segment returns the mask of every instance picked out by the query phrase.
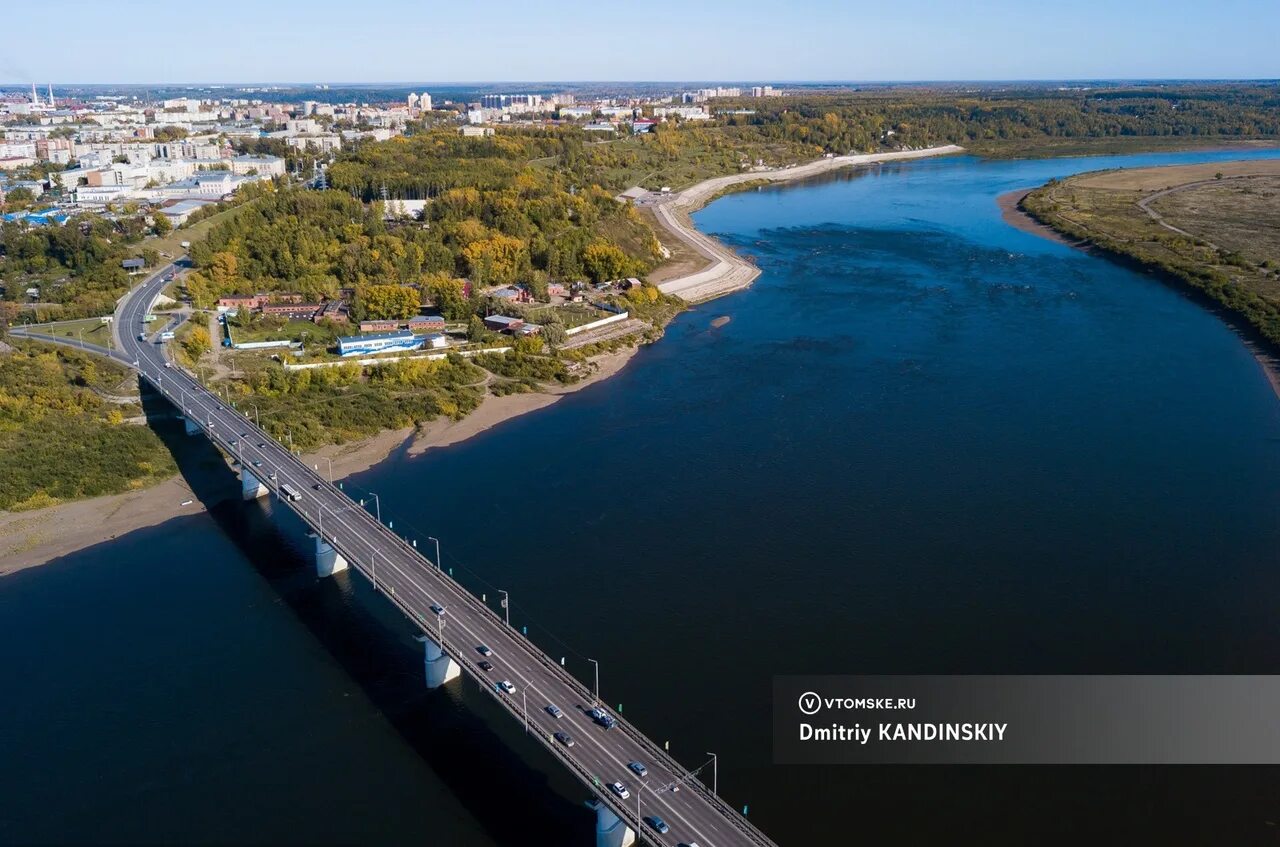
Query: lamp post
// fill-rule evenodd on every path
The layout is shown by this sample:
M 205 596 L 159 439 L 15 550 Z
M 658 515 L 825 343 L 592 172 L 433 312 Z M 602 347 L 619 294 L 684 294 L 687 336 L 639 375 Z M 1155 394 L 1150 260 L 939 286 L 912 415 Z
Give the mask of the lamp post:
M 505 614 L 505 621 L 507 626 L 510 627 L 510 612 L 509 595 L 507 591 L 498 589 L 499 593 L 503 595 L 502 604 Z
M 375 502 L 375 516 L 378 522 L 381 523 L 380 510 L 380 500 L 378 494 L 374 492 L 370 492 L 370 495 L 374 498 Z
M 252 404 L 254 412 L 255 425 L 260 427 L 260 423 L 258 407 L 256 404 Z
M 438 539 L 430 536 L 428 536 L 428 540 L 433 541 L 435 545 L 436 561 L 438 571 L 442 571 L 442 565 L 439 541 Z
M 718 778 L 718 756 L 714 753 L 709 752 L 706 754 L 712 756 L 713 774 L 713 794 L 717 794 Z
M 599 664 L 597 660 L 588 658 L 587 660 L 593 664 L 594 668 L 594 675 L 593 706 L 597 705 L 599 700 Z

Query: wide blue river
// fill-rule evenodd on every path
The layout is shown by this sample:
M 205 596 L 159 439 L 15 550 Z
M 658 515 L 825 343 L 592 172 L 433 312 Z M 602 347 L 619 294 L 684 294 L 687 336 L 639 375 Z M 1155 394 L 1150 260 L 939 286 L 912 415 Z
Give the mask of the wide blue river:
M 406 535 L 441 538 L 447 567 L 490 601 L 509 590 L 514 622 L 586 680 L 597 658 L 603 696 L 692 767 L 718 753 L 720 792 L 785 846 L 859 843 L 1275 843 L 1280 774 L 1276 768 L 772 767 L 770 684 L 774 673 L 1275 672 L 1279 669 L 1280 403 L 1243 339 L 1219 317 L 1158 280 L 1012 228 L 1000 218 L 997 195 L 1085 169 L 1244 158 L 1243 154 L 1192 154 L 988 163 L 968 156 L 896 165 L 722 198 L 696 216 L 698 224 L 756 259 L 764 272 L 751 289 L 687 312 L 616 377 L 464 443 L 414 459 L 399 454 L 349 483 L 380 494 L 383 513 Z M 588 845 L 584 792 L 468 683 L 428 694 L 411 628 L 357 577 L 315 580 L 298 523 L 259 504 L 226 503 L 209 516 L 180 519 L 0 580 L 0 843 Z

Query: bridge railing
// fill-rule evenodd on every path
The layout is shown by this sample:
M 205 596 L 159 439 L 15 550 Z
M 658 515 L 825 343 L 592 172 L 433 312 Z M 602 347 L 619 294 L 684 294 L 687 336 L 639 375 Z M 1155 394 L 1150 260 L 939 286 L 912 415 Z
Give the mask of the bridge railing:
M 584 683 L 513 628 L 491 608 L 440 568 L 431 568 L 423 555 L 406 540 L 361 508 L 362 519 L 374 526 L 378 534 L 411 555 L 410 560 L 425 571 L 433 571 L 454 596 L 474 612 L 487 615 L 496 623 L 508 629 L 528 656 L 584 699 L 594 696 Z M 763 847 L 775 847 L 774 843 L 744 817 L 739 814 L 666 751 L 619 716 L 615 716 L 620 730 L 645 751 L 652 763 L 658 762 L 675 777 L 678 784 L 692 790 L 751 843 Z M 420 614 L 377 581 L 373 558 L 378 554 L 357 549 L 331 532 L 324 533 L 319 518 L 314 520 L 304 510 L 295 508 L 295 513 L 324 540 L 329 543 L 374 584 L 398 608 L 430 637 L 430 627 Z M 641 823 L 627 807 L 599 788 L 600 778 L 585 768 L 550 738 L 544 738 L 539 729 L 538 738 L 555 757 L 566 763 L 593 792 L 622 818 L 635 823 L 636 831 L 640 832 Z M 441 649 L 466 668 L 474 679 L 515 717 L 524 719 L 525 713 L 487 682 L 487 677 L 471 660 L 469 654 L 447 644 L 447 637 Z M 206 401 L 243 420 L 244 425 L 262 436 L 272 438 L 251 420 L 210 392 L 184 370 L 183 375 L 203 394 Z M 204 421 L 196 421 L 203 431 L 230 455 L 236 453 L 223 434 L 208 430 Z M 347 497 L 344 493 L 298 459 L 298 464 L 309 478 Z M 158 386 L 166 396 L 175 399 L 172 390 Z

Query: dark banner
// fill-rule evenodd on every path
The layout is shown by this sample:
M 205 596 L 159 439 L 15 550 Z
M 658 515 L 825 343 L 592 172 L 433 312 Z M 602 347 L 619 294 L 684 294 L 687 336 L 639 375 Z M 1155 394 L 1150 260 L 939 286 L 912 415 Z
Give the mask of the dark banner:
M 776 764 L 974 763 L 1013 764 L 1280 764 L 1280 676 L 1043 675 L 1039 676 L 888 676 L 779 676 L 774 679 L 774 759 Z

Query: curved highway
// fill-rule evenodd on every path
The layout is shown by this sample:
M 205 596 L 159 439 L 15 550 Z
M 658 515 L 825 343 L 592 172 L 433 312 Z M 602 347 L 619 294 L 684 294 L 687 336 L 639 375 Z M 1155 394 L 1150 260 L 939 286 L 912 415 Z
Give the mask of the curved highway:
M 171 265 L 164 267 L 119 302 L 113 327 L 118 349 L 151 385 L 160 391 L 227 454 L 237 460 L 365 576 L 428 635 L 439 642 L 454 661 L 580 779 L 585 786 L 648 843 L 668 847 L 684 844 L 712 847 L 743 845 L 770 847 L 774 843 L 645 736 L 615 715 L 616 728 L 604 729 L 586 713 L 594 704 L 591 691 L 403 540 L 248 419 L 215 396 L 183 370 L 167 362 L 164 345 L 155 343 L 143 319 L 166 283 Z M 641 821 L 654 815 L 669 825 L 668 833 L 659 833 Z M 622 800 L 607 787 L 616 781 L 625 784 L 631 796 Z M 481 644 L 492 650 L 490 672 L 481 668 Z M 297 502 L 278 496 L 286 483 L 302 495 Z M 627 767 L 635 760 L 644 764 L 648 773 L 640 778 Z M 553 739 L 556 732 L 566 733 L 575 742 L 571 748 Z M 508 680 L 515 690 L 507 693 L 497 684 Z M 546 709 L 554 704 L 563 714 L 557 719 Z M 443 615 L 432 612 L 432 606 L 443 607 Z

